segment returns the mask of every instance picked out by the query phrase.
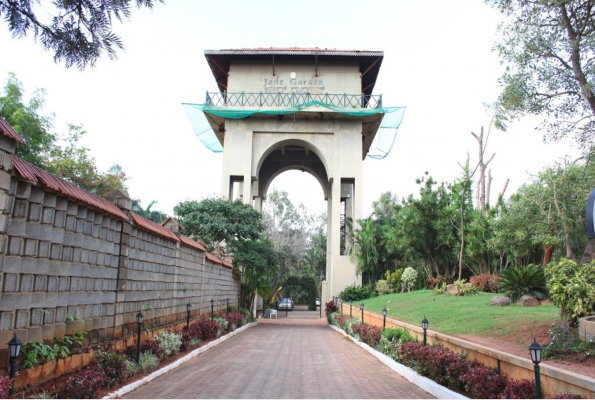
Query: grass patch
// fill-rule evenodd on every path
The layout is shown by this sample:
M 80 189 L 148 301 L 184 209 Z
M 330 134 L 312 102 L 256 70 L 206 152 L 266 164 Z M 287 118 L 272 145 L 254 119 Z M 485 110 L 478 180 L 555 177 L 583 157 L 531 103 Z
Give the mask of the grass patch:
M 445 294 L 435 296 L 431 290 L 420 290 L 409 293 L 390 294 L 369 299 L 364 301 L 365 309 L 380 314 L 383 308 L 390 302 L 388 315 L 407 322 L 421 326 L 421 320 L 425 317 L 429 320 L 430 329 L 453 335 L 462 334 L 469 334 L 486 337 L 492 337 L 505 336 L 519 331 L 522 326 L 527 326 L 532 323 L 538 321 L 554 322 L 560 319 L 558 308 L 552 305 L 544 305 L 537 307 L 524 307 L 514 304 L 510 306 L 502 307 L 490 305 L 490 299 L 497 294 L 479 292 L 477 296 L 468 296 L 462 297 Z M 359 301 L 354 307 L 354 315 L 359 315 Z

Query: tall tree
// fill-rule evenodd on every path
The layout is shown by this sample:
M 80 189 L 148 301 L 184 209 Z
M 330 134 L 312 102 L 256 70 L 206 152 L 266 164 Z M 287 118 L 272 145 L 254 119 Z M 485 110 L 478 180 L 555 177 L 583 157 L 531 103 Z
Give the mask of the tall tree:
M 44 49 L 52 51 L 56 62 L 64 61 L 66 67 L 77 66 L 80 70 L 89 66 L 93 67 L 101 56 L 106 53 L 110 59 L 115 59 L 117 49 L 123 49 L 123 43 L 121 39 L 112 29 L 112 25 L 115 20 L 121 22 L 125 19 L 130 18 L 132 5 L 152 9 L 157 2 L 162 4 L 163 0 L 92 0 L 45 1 L 39 0 L 0 0 L 0 14 L 8 24 L 8 28 L 14 38 L 21 38 L 32 32 L 36 40 L 40 42 Z
M 30 101 L 26 105 L 23 99 L 24 95 L 23 87 L 14 74 L 10 74 L 4 89 L 4 95 L 0 96 L 0 117 L 6 120 L 26 141 L 25 145 L 17 144 L 16 155 L 33 164 L 49 171 L 75 184 L 88 191 L 104 197 L 113 189 L 125 189 L 126 176 L 121 167 L 115 163 L 106 173 L 98 171 L 94 158 L 90 156 L 89 149 L 79 145 L 82 136 L 86 133 L 80 125 L 70 125 L 67 134 L 63 136 L 53 133 L 52 116 L 45 116 L 41 114 L 45 103 L 45 93 L 41 88 L 35 91 Z
M 501 36 L 494 48 L 507 68 L 501 79 L 503 88 L 499 103 L 515 118 L 527 114 L 542 115 L 546 117 L 541 125 L 550 139 L 559 139 L 571 135 L 575 136 L 580 146 L 587 150 L 595 144 L 595 13 L 595 0 L 558 0 L 554 1 L 532 0 L 485 0 L 502 12 L 505 18 L 499 29 Z

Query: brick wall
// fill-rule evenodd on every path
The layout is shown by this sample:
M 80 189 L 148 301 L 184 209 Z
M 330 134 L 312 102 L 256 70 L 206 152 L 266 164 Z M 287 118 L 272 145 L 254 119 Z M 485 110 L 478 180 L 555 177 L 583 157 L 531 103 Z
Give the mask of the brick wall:
M 16 142 L 0 132 L 0 352 L 6 352 L 7 344 L 14 332 L 24 342 L 47 340 L 87 330 L 86 340 L 92 344 L 116 338 L 123 338 L 136 332 L 136 315 L 141 309 L 145 317 L 145 325 L 150 328 L 164 327 L 186 320 L 186 304 L 191 303 L 193 319 L 211 312 L 210 299 L 215 300 L 215 311 L 223 311 L 228 297 L 232 307 L 237 305 L 240 282 L 233 278 L 231 265 L 210 254 L 206 256 L 203 245 L 182 236 L 179 223 L 171 218 L 163 227 L 130 212 L 131 200 L 122 191 L 113 191 L 106 200 L 82 191 L 70 184 L 13 156 Z

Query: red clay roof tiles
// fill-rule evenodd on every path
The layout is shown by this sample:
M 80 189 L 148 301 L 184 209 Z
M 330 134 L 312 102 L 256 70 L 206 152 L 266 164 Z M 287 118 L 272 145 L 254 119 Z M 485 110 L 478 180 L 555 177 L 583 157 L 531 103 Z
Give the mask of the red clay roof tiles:
M 38 183 L 54 191 L 77 200 L 87 205 L 100 210 L 113 216 L 126 220 L 129 218 L 113 203 L 96 195 L 85 191 L 76 185 L 58 177 L 46 171 L 23 160 L 16 156 L 13 156 L 13 165 L 17 173 L 24 179 L 33 183 Z
M 135 224 L 146 230 L 148 230 L 156 234 L 161 236 L 175 241 L 179 241 L 178 237 L 170 230 L 166 228 L 161 225 L 147 219 L 133 212 L 130 213 Z
M 204 246 L 200 243 L 182 235 L 180 237 L 181 242 L 186 245 L 190 247 L 192 247 L 204 252 L 205 250 L 206 252 L 206 247 Z
M 213 262 L 220 264 L 223 264 L 222 260 L 216 256 L 210 253 L 206 253 L 206 258 Z
M 25 140 L 16 132 L 8 122 L 1 118 L 0 119 L 0 133 L 12 139 L 13 139 L 22 144 L 26 144 Z

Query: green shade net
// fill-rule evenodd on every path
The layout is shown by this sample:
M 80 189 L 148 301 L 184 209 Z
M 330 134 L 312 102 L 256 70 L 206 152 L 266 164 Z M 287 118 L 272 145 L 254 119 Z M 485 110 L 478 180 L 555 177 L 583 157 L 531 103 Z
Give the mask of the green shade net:
M 396 134 L 404 115 L 405 107 L 382 107 L 373 109 L 357 108 L 351 109 L 338 107 L 318 101 L 311 101 L 296 106 L 263 110 L 259 109 L 238 109 L 202 104 L 183 103 L 183 105 L 189 117 L 196 134 L 201 141 L 207 148 L 216 153 L 223 152 L 223 148 L 209 122 L 209 114 L 228 119 L 239 119 L 246 118 L 256 115 L 282 115 L 293 114 L 307 109 L 311 107 L 323 107 L 340 114 L 352 116 L 368 116 L 380 114 L 384 114 L 380 129 L 375 139 L 377 154 L 369 154 L 368 158 L 381 159 L 388 155 L 394 144 Z

